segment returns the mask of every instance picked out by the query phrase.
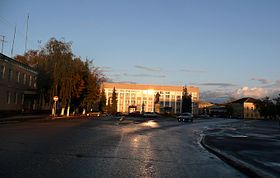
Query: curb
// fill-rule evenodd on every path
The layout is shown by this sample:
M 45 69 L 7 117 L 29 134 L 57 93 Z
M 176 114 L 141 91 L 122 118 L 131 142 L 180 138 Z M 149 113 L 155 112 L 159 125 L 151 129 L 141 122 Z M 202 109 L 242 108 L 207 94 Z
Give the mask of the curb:
M 204 135 L 201 140 L 200 142 L 202 146 L 212 153 L 219 157 L 219 158 L 227 163 L 240 171 L 246 175 L 250 177 L 259 178 L 276 178 L 276 177 L 253 166 L 243 161 L 238 159 L 235 157 L 225 153 L 218 149 L 208 145 L 205 142 L 205 135 Z
M 33 120 L 40 120 L 49 119 L 49 116 L 45 116 L 43 117 L 37 117 L 39 118 L 35 117 L 27 117 L 23 118 L 19 117 L 10 119 L 0 119 L 0 124 L 7 124 L 16 123 L 28 121 Z

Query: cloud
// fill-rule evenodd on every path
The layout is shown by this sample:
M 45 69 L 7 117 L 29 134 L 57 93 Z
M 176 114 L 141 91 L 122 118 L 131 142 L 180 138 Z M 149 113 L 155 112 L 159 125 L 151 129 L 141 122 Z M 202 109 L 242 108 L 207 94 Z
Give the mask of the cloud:
M 113 83 L 120 83 L 133 84 L 137 84 L 137 82 L 129 81 L 118 81 Z
M 204 73 L 207 71 L 200 70 L 196 70 L 186 69 L 182 69 L 179 71 L 189 73 Z
M 235 84 L 227 83 L 200 83 L 196 85 L 210 86 L 225 87 L 230 87 L 237 86 Z
M 275 86 L 276 86 L 280 87 L 280 80 L 276 80 L 275 82 Z
M 265 88 L 270 88 L 279 89 L 280 87 L 280 80 L 276 80 L 275 82 L 268 85 L 262 86 Z
M 228 93 L 225 91 L 217 91 L 207 90 L 209 91 L 205 91 L 201 93 L 201 97 L 204 98 L 220 98 L 229 97 L 229 93 Z
M 136 65 L 133 67 L 140 69 L 151 72 L 158 72 L 162 70 L 159 68 L 154 67 L 154 68 L 141 65 Z
M 216 103 L 224 103 L 228 101 L 231 97 L 231 95 L 229 91 L 222 91 L 214 90 L 216 91 L 210 90 L 206 91 L 201 92 L 201 96 L 200 96 L 203 101 L 206 101 Z
M 112 72 L 113 71 L 111 67 L 110 67 L 102 66 L 104 67 L 99 67 L 100 71 L 103 72 Z
M 123 76 L 130 77 L 145 77 L 160 78 L 166 78 L 166 75 L 158 75 L 144 74 L 133 74 L 123 73 Z
M 255 87 L 250 87 L 244 86 L 244 87 L 233 90 L 214 90 L 202 91 L 200 96 L 202 100 L 206 101 L 210 101 L 216 103 L 221 103 L 226 102 L 233 99 L 238 99 L 246 97 L 252 97 L 258 99 L 264 98 L 265 97 L 276 98 L 280 92 L 280 88 L 275 88 Z M 278 81 L 279 83 L 280 85 L 280 81 Z
M 232 96 L 235 98 L 251 97 L 256 98 L 258 99 L 263 98 L 267 96 L 273 98 L 280 92 L 280 89 L 278 88 L 272 88 L 254 87 L 253 88 L 247 87 L 246 86 L 241 88 L 240 88 L 232 92 Z
M 251 79 L 251 80 L 258 81 L 263 84 L 267 84 L 271 83 L 271 81 L 267 79 L 263 78 L 258 78 L 254 77 L 252 78 Z

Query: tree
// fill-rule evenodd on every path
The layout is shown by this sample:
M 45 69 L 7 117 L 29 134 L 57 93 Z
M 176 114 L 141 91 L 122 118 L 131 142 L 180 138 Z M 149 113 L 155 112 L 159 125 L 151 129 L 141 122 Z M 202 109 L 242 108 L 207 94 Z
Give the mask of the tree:
M 268 118 L 274 118 L 276 115 L 276 108 L 273 102 L 269 97 L 265 97 L 264 99 L 258 101 L 257 103 L 257 107 L 260 113 L 260 115 L 267 119 Z
M 117 111 L 117 96 L 115 87 L 113 88 L 112 97 L 112 104 L 110 110 L 111 108 L 111 114 L 115 114 Z
M 275 103 L 276 114 L 277 114 L 279 118 L 280 114 L 280 93 L 277 98 L 274 99 Z
M 186 85 L 183 89 L 182 100 L 182 113 L 187 112 L 193 113 L 192 112 L 192 98 L 191 94 L 189 94 Z
M 46 101 L 51 105 L 53 96 L 58 95 L 60 104 L 62 105 L 61 115 L 64 115 L 65 108 L 68 104 L 68 114 L 69 112 L 70 105 L 78 106 L 91 107 L 98 104 L 100 92 L 100 87 L 101 83 L 104 79 L 103 75 L 92 65 L 92 61 L 84 60 L 78 57 L 74 57 L 71 47 L 71 43 L 60 40 L 56 40 L 55 38 L 51 38 L 42 49 L 38 51 L 32 50 L 29 51 L 22 56 L 16 56 L 16 60 L 23 62 L 36 69 L 38 73 L 37 77 L 38 91 L 40 95 L 40 102 Z
M 101 94 L 100 95 L 99 107 L 99 111 L 102 113 L 104 113 L 106 105 L 106 100 L 105 91 L 103 87 Z

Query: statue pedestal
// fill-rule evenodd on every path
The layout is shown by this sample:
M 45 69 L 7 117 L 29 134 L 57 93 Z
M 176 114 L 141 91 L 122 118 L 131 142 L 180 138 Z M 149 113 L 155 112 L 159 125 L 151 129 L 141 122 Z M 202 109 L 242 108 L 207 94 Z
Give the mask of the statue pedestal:
M 155 107 L 154 112 L 159 113 L 160 113 L 160 104 L 155 104 Z

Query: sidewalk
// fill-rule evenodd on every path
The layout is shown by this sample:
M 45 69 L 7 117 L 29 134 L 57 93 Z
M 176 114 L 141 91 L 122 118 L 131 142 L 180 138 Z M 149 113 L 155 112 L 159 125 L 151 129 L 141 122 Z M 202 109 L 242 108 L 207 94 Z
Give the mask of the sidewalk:
M 226 126 L 223 128 L 210 131 L 206 132 L 206 135 L 202 138 L 201 143 L 206 149 L 215 154 L 223 160 L 247 175 L 250 177 L 273 178 L 280 177 L 280 130 L 274 122 L 264 121 L 245 121 L 243 124 Z
M 22 115 L 8 116 L 0 118 L 0 124 L 9 123 L 17 122 L 21 122 L 29 120 L 42 119 L 47 119 L 49 118 L 49 114 L 24 114 Z

